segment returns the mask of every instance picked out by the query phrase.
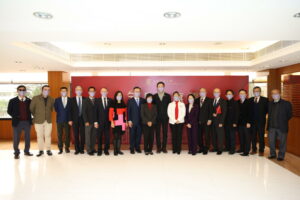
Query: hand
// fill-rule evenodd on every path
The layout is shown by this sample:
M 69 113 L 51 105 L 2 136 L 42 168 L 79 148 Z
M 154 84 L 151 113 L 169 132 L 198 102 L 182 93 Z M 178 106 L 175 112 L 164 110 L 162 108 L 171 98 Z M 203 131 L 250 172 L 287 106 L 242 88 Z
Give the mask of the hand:
M 223 124 L 220 123 L 219 126 L 220 128 L 223 127 Z
M 215 113 L 212 114 L 214 115 L 212 116 L 217 117 L 217 114 Z
M 175 120 L 177 121 L 174 123 L 179 124 L 180 123 L 179 120 Z
M 210 126 L 212 122 L 211 120 L 208 120 L 207 123 L 208 126 Z
M 191 124 L 187 124 L 187 127 L 190 128 L 191 128 Z
M 73 123 L 74 122 L 70 121 L 68 123 L 71 127 Z
M 128 124 L 131 129 L 133 125 L 132 121 L 128 121 Z
M 237 124 L 233 124 L 233 127 L 237 127 Z
M 129 125 L 127 121 L 125 124 L 125 127 L 128 127 Z
M 152 126 L 152 122 L 150 121 L 146 123 L 148 124 L 147 125 L 150 127 Z
M 97 123 L 95 123 L 94 126 L 95 128 L 99 128 L 99 124 Z
M 115 128 L 114 122 L 111 122 L 111 127 L 114 128 Z
M 249 124 L 248 122 L 246 125 L 247 128 L 250 128 L 251 126 L 250 122 Z
M 89 122 L 87 122 L 86 121 L 85 126 L 90 126 Z

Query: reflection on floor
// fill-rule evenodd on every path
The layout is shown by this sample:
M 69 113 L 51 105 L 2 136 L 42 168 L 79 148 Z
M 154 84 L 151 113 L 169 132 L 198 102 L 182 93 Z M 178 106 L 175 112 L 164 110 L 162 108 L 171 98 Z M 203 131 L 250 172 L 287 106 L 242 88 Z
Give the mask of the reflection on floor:
M 149 157 L 142 154 L 131 155 L 127 150 L 123 156 L 95 156 L 67 154 L 57 155 L 57 151 L 54 151 L 54 156 L 50 157 L 45 155 L 41 158 L 21 156 L 19 160 L 13 159 L 11 150 L 0 150 L 0 199 L 7 200 L 58 200 L 62 199 L 66 200 L 101 199 L 105 200 L 114 199 L 118 200 L 155 199 L 169 199 L 176 200 L 203 199 L 207 200 L 222 199 L 241 199 L 245 200 L 262 199 L 276 199 L 299 200 L 300 192 L 300 177 L 284 168 L 265 158 L 257 156 L 242 157 L 237 154 L 232 156 L 225 153 L 221 156 L 211 153 L 206 156 L 201 155 L 195 156 L 188 155 L 185 150 L 181 155 L 167 154 L 155 154 Z M 36 150 L 31 151 L 36 154 Z

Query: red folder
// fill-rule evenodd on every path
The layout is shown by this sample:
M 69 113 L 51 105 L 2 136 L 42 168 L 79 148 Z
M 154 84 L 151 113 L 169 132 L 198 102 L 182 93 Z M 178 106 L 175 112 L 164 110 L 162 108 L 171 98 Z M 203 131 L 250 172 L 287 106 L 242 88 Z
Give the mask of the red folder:
M 216 109 L 216 114 L 222 114 L 222 110 L 220 105 L 218 105 L 218 107 Z

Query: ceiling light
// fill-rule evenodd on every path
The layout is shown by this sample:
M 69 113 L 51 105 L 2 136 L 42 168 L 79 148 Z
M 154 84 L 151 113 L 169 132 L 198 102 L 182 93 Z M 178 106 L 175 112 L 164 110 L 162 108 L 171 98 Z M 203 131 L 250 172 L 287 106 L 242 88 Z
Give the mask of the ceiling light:
M 220 45 L 224 43 L 221 42 L 215 42 L 214 45 Z
M 163 16 L 166 18 L 170 19 L 177 18 L 181 16 L 181 13 L 177 12 L 165 12 Z
M 159 45 L 163 46 L 167 44 L 163 42 L 161 42 L 160 41 Z
M 111 43 L 107 42 L 103 44 L 106 45 L 108 46 L 112 44 Z
M 295 14 L 294 13 L 293 17 L 298 18 L 300 18 L 300 12 Z
M 21 61 L 15 61 L 15 63 L 20 64 L 23 62 Z
M 53 17 L 53 15 L 49 13 L 43 12 L 34 12 L 33 15 L 38 18 L 45 19 L 52 19 Z

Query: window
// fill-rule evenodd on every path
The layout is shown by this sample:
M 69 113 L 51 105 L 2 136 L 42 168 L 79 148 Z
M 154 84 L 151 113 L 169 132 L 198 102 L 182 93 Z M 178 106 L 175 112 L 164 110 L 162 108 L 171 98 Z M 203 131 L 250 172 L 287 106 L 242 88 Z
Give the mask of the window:
M 7 113 L 7 108 L 9 100 L 17 95 L 17 90 L 16 88 L 21 84 L 0 84 L 0 118 L 10 118 L 10 117 Z M 27 97 L 32 98 L 32 97 L 41 93 L 41 86 L 46 84 L 42 84 L 38 83 L 40 84 L 23 84 L 26 86 L 27 90 Z

